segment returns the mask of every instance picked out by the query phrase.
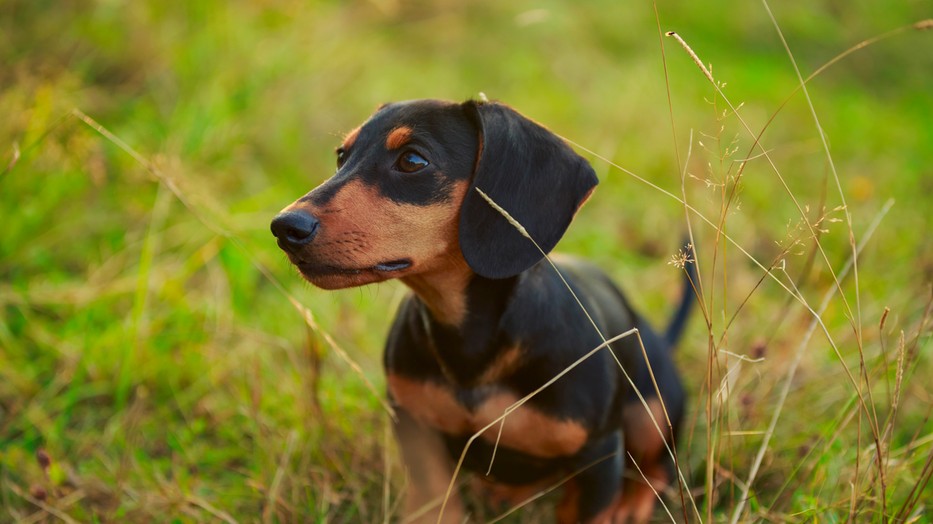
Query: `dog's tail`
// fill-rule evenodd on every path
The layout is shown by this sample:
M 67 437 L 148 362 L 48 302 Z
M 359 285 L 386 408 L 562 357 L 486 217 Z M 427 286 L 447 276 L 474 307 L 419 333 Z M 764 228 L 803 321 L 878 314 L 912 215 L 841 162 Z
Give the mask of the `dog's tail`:
M 664 335 L 665 340 L 670 348 L 675 347 L 685 328 L 693 304 L 697 299 L 697 275 L 695 251 L 692 245 L 686 241 L 680 256 L 683 263 L 685 278 L 680 302 L 670 322 Z

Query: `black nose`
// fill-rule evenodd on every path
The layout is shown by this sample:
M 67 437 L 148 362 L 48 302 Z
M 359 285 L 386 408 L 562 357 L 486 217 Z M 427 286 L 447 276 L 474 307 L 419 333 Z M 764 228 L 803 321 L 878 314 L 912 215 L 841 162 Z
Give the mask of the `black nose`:
M 307 212 L 301 211 L 286 211 L 276 216 L 271 223 L 271 230 L 273 234 L 279 241 L 279 245 L 284 249 L 293 250 L 301 247 L 311 242 L 315 236 L 320 226 L 319 220 Z

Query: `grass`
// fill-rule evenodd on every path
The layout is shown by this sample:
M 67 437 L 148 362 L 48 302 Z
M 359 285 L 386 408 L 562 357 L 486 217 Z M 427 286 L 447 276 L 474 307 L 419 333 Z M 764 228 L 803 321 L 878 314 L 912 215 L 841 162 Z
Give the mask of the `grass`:
M 794 94 L 800 82 L 764 3 L 664 2 L 652 8 L 606 1 L 577 5 L 559 3 L 235 2 L 6 2 L 0 24 L 0 218 L 0 521 L 263 521 L 376 522 L 396 515 L 404 488 L 383 405 L 380 351 L 391 315 L 406 290 L 396 283 L 325 293 L 302 283 L 273 245 L 267 224 L 276 211 L 330 175 L 336 140 L 384 101 L 420 97 L 464 99 L 482 92 L 514 106 L 587 150 L 602 183 L 558 249 L 587 256 L 609 271 L 655 324 L 662 324 L 677 293 L 678 269 L 667 264 L 687 226 L 683 198 L 715 226 L 690 213 L 703 282 L 703 313 L 695 316 L 677 357 L 691 392 L 688 426 L 677 452 L 702 521 L 922 521 L 931 518 L 933 440 L 930 335 L 933 102 L 929 94 L 932 34 L 909 27 L 930 15 L 913 2 L 770 6 L 803 77 L 863 40 L 908 26 L 834 63 Z M 679 44 L 659 32 L 676 30 L 712 72 L 712 85 Z M 531 523 L 550 515 L 545 503 L 509 518 Z M 843 279 L 840 270 L 864 239 L 856 267 Z M 812 313 L 830 295 L 817 324 Z

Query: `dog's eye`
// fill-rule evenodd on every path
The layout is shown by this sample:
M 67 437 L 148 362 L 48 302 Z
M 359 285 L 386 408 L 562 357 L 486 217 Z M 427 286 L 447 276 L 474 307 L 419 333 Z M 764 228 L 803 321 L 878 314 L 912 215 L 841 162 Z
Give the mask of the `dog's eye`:
M 429 162 L 424 157 L 413 151 L 406 151 L 398 159 L 396 166 L 396 169 L 405 173 L 413 173 L 428 166 Z
M 338 170 L 344 163 L 347 155 L 346 150 L 342 148 L 338 148 L 336 151 L 337 163 Z

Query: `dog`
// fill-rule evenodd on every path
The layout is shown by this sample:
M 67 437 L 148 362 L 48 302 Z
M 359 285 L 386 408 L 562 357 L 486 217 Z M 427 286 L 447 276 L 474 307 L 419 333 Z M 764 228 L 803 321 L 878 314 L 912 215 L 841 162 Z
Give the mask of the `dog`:
M 401 305 L 388 336 L 384 356 L 389 401 L 397 413 L 392 423 L 409 479 L 405 512 L 409 522 L 463 522 L 464 508 L 456 489 L 445 499 L 455 466 L 470 438 L 488 426 L 470 445 L 462 466 L 477 473 L 485 492 L 495 501 L 515 503 L 563 480 L 563 497 L 556 507 L 557 522 L 646 522 L 651 516 L 658 493 L 675 481 L 671 450 L 684 412 L 685 392 L 670 354 L 685 326 L 693 294 L 688 283 L 665 334 L 656 333 L 601 270 L 583 260 L 554 256 L 555 270 L 543 255 L 553 248 L 599 182 L 591 166 L 560 138 L 501 102 L 417 100 L 383 105 L 362 125 L 348 133 L 338 149 L 336 174 L 278 214 L 270 225 L 278 244 L 306 280 L 323 289 L 340 289 L 398 278 L 413 291 Z M 516 408 L 515 403 L 540 387 L 609 338 L 637 327 L 645 352 L 636 336 L 625 337 L 598 351 Z M 488 201 L 494 202 L 523 227 L 530 239 Z

